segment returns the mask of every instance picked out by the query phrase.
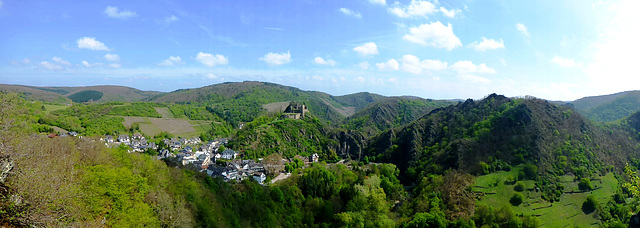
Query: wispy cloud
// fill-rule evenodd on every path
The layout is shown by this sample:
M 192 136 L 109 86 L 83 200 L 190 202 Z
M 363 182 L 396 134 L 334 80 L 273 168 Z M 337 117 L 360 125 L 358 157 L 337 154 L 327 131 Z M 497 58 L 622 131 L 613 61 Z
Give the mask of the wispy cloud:
M 438 48 L 443 48 L 449 50 L 462 46 L 459 38 L 453 33 L 453 29 L 451 24 L 448 24 L 448 26 L 444 26 L 440 21 L 436 21 L 428 24 L 423 24 L 417 27 L 410 27 L 410 33 L 404 36 L 403 39 L 413 43 L 415 43 L 426 46 L 430 46 Z
M 515 26 L 518 31 L 519 31 L 525 36 L 529 37 L 530 35 L 527 28 L 524 24 L 519 23 L 518 22 Z
M 227 65 L 229 61 L 228 58 L 222 55 L 218 54 L 212 55 L 214 54 L 199 52 L 196 57 L 196 60 L 206 66 L 212 67 L 220 65 Z
M 274 66 L 286 64 L 290 62 L 291 62 L 291 55 L 289 51 L 285 52 L 287 53 L 274 53 L 272 52 L 267 54 L 259 59 L 260 61 L 264 61 L 266 63 L 270 66 Z
M 483 51 L 497 49 L 501 48 L 505 48 L 504 43 L 502 39 L 498 40 L 491 39 L 487 39 L 484 37 L 482 37 L 482 41 L 480 42 L 476 41 L 468 45 L 471 49 L 472 48 L 477 51 Z
M 359 46 L 358 46 L 352 49 L 364 56 L 369 55 L 377 55 L 378 53 L 377 45 L 373 42 L 369 42 Z
M 341 8 L 338 10 L 344 14 L 344 15 L 351 16 L 358 18 L 361 18 L 362 16 L 360 12 L 349 10 L 351 9 L 345 8 Z
M 172 66 L 182 64 L 184 64 L 184 62 L 182 61 L 180 56 L 170 56 L 170 57 L 157 65 L 162 66 Z
M 314 63 L 320 65 L 326 65 L 335 66 L 337 62 L 331 59 L 324 60 L 324 59 L 320 57 L 316 57 L 315 59 L 314 57 Z
M 134 17 L 137 15 L 135 12 L 128 10 L 119 10 L 118 7 L 108 6 L 104 11 L 105 14 L 109 17 L 119 19 L 125 19 L 129 18 Z
M 109 51 L 110 49 L 103 43 L 99 41 L 98 41 L 93 37 L 83 37 L 77 40 L 77 47 L 83 49 L 98 50 Z

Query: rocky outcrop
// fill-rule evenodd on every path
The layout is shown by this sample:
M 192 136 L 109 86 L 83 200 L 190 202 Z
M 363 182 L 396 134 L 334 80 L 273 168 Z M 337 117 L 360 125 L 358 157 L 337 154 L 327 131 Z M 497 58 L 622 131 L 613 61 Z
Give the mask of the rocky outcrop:
M 0 156 L 0 184 L 4 184 L 5 180 L 6 179 L 13 168 L 14 167 L 14 163 L 12 159 L 11 160 L 9 156 Z

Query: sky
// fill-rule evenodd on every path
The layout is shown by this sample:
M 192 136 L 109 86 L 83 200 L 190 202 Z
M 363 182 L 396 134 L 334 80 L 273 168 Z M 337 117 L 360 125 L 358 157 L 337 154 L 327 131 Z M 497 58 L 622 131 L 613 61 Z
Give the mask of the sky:
M 390 96 L 406 95 L 437 99 L 480 99 L 494 92 L 511 97 L 529 95 L 545 99 L 570 101 L 583 97 L 640 89 L 640 77 L 637 57 L 640 52 L 640 34 L 636 27 L 640 22 L 640 0 L 601 1 L 581 0 L 554 1 L 550 0 L 437 0 L 279 0 L 213 1 L 195 0 L 131 1 L 0 0 L 0 83 L 36 86 L 66 86 L 121 85 L 139 89 L 168 92 L 180 89 L 201 87 L 224 82 L 263 81 L 339 95 L 361 92 L 370 92 Z

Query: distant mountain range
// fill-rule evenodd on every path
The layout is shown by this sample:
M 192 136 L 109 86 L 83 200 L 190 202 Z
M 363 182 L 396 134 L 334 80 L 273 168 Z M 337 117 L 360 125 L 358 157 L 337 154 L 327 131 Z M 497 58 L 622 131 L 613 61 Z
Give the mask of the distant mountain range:
M 434 108 L 447 104 L 452 104 L 463 100 L 434 101 L 417 97 L 388 97 L 372 93 L 364 92 L 340 96 L 333 96 L 326 93 L 315 91 L 304 91 L 297 88 L 270 83 L 248 81 L 216 84 L 194 89 L 183 89 L 170 92 L 145 91 L 123 86 L 112 86 L 108 85 L 100 86 L 72 87 L 41 87 L 17 85 L 0 84 L 0 91 L 20 92 L 28 99 L 54 103 L 89 102 L 107 102 L 122 101 L 126 102 L 145 101 L 175 103 L 197 102 L 202 103 L 232 103 L 227 100 L 239 100 L 257 105 L 266 105 L 271 103 L 295 100 L 308 103 L 309 108 L 320 118 L 332 121 L 341 120 L 349 117 L 350 122 L 366 116 L 377 118 L 379 123 L 386 125 L 397 121 L 388 118 L 397 118 L 398 104 L 405 104 L 409 103 L 420 106 L 430 106 L 419 108 L 415 107 L 411 108 L 411 116 L 402 120 L 402 124 L 418 118 Z M 628 91 L 607 95 L 586 97 L 573 101 L 567 102 L 586 117 L 594 121 L 605 122 L 620 120 L 640 110 L 640 91 Z M 367 108 L 366 113 L 355 114 Z M 566 103 L 565 102 L 551 102 L 556 104 Z

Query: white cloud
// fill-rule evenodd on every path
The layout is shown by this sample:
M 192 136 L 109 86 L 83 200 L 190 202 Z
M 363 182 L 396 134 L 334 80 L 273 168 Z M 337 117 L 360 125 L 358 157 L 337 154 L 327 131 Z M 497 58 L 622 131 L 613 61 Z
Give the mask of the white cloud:
M 576 62 L 572 59 L 559 57 L 560 56 L 555 56 L 549 61 L 556 64 L 562 67 L 570 68 L 571 67 L 580 67 L 582 66 L 582 62 Z
M 109 48 L 103 43 L 99 41 L 98 41 L 93 37 L 83 37 L 77 40 L 77 47 L 82 49 L 82 48 L 94 50 L 98 50 L 109 51 Z
M 444 48 L 448 50 L 451 50 L 462 45 L 459 39 L 453 32 L 452 25 L 445 26 L 439 21 L 428 24 L 423 24 L 418 27 L 410 27 L 410 34 L 405 35 L 403 39 L 411 42 L 427 46 L 430 46 L 438 48 Z
M 174 15 L 172 15 L 166 18 L 165 19 L 166 22 L 169 23 L 174 22 L 179 20 L 179 18 Z
M 412 16 L 420 16 L 425 17 L 438 11 L 438 10 L 434 4 L 428 1 L 417 0 L 412 0 L 409 6 L 405 7 L 401 7 L 397 2 L 396 7 L 390 9 L 391 13 L 396 15 L 396 16 L 405 18 Z
M 362 62 L 358 64 L 359 67 L 365 70 L 367 70 L 370 66 L 370 64 L 369 63 L 365 61 L 366 62 Z
M 66 61 L 59 57 L 54 57 L 52 58 L 54 62 L 64 65 L 69 66 L 73 65 L 70 62 Z
M 369 2 L 375 4 L 386 5 L 386 0 L 369 0 Z
M 343 8 L 338 9 L 344 14 L 348 16 L 352 16 L 357 18 L 361 18 L 363 16 L 360 13 L 360 12 L 349 10 L 351 9 Z
M 116 54 L 105 54 L 104 57 L 107 61 L 112 62 L 118 62 L 120 61 L 120 57 Z
M 24 64 L 30 64 L 31 62 L 31 60 L 27 58 L 23 59 L 21 62 Z
M 89 63 L 88 61 L 84 60 L 80 63 L 85 67 L 87 67 L 102 66 L 103 64 L 101 63 Z
M 496 73 L 495 69 L 488 67 L 484 63 L 477 65 L 474 64 L 470 61 L 459 61 L 450 66 L 452 70 L 457 72 L 460 74 L 482 73 L 489 73 L 491 74 Z
M 447 10 L 446 8 L 442 7 L 440 7 L 440 11 L 447 17 L 451 18 L 455 18 L 456 15 L 462 12 L 461 11 L 460 9 Z
M 374 55 L 378 54 L 378 52 L 377 45 L 373 42 L 369 42 L 359 46 L 358 46 L 352 49 L 362 55 Z
M 381 70 L 398 70 L 399 68 L 399 64 L 395 59 L 391 59 L 384 63 L 377 63 L 376 66 Z
M 170 56 L 169 58 L 158 64 L 158 65 L 163 66 L 172 66 L 180 64 L 184 64 L 179 56 Z
M 291 56 L 289 51 L 285 53 L 269 53 L 258 59 L 261 61 L 263 61 L 269 65 L 272 66 L 280 65 L 285 64 L 291 62 Z
M 413 55 L 404 55 L 402 58 L 402 70 L 410 73 L 417 74 L 421 73 L 425 70 L 443 70 L 447 68 L 447 63 L 439 60 L 433 60 L 427 59 L 422 61 L 417 57 Z
M 45 61 L 43 61 L 39 63 L 40 66 L 46 69 L 51 70 L 62 70 L 63 68 L 59 65 Z
M 0 9 L 3 5 L 3 2 L 1 0 L 0 3 Z
M 121 66 L 121 64 L 117 63 L 114 63 L 107 65 L 108 67 L 113 68 L 120 68 Z
M 519 31 L 524 35 L 528 37 L 529 36 L 531 35 L 528 32 L 528 30 L 526 26 L 520 23 L 518 23 L 515 25 L 517 30 Z
M 336 65 L 336 61 L 332 60 L 333 59 L 324 60 L 324 59 L 320 57 L 316 57 L 315 59 L 314 57 L 314 63 L 321 65 L 327 65 L 334 66 Z
M 504 43 L 502 39 L 498 40 L 491 39 L 487 39 L 484 37 L 482 37 L 482 42 L 480 42 L 476 41 L 468 45 L 470 47 L 476 50 L 477 51 L 484 51 L 488 50 L 501 48 L 505 48 Z
M 118 11 L 120 10 L 116 7 L 108 6 L 104 11 L 105 14 L 109 17 L 119 19 L 125 19 L 136 16 L 136 13 L 132 11 L 128 10 L 126 10 Z
M 217 76 L 212 73 L 210 73 L 204 76 L 207 78 L 212 79 L 218 79 L 218 76 Z
M 207 53 L 199 52 L 196 57 L 196 61 L 197 61 L 207 66 L 212 67 L 219 65 L 224 65 L 228 64 L 228 58 L 224 56 L 219 54 L 213 55 L 209 53 Z

